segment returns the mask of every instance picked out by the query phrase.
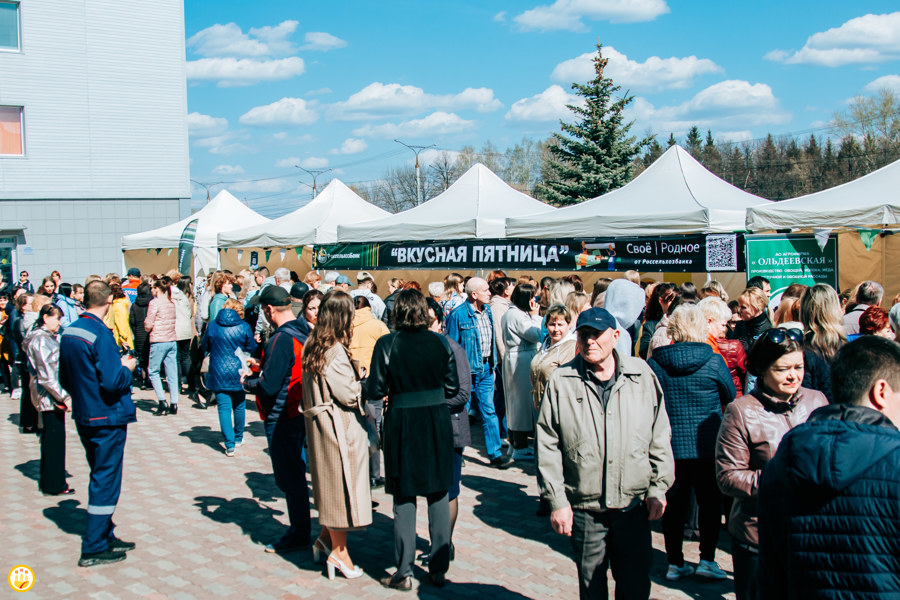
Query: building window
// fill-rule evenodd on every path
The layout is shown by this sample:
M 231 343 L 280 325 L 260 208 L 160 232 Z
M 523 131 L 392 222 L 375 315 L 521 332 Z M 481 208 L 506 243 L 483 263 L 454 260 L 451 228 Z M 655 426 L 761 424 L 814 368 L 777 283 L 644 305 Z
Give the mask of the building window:
M 19 1 L 14 1 L 0 0 L 0 50 L 20 50 Z
M 20 156 L 24 155 L 23 133 L 23 111 L 22 107 L 0 106 L 0 156 Z

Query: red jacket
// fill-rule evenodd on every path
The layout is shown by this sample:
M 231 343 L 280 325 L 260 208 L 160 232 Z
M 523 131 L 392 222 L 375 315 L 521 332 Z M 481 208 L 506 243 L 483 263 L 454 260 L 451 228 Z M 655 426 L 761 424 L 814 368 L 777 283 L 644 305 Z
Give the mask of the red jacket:
M 717 341 L 719 352 L 725 360 L 733 379 L 734 384 L 737 391 L 737 398 L 743 394 L 743 382 L 746 376 L 746 369 L 747 357 L 742 345 L 739 340 L 719 339 Z

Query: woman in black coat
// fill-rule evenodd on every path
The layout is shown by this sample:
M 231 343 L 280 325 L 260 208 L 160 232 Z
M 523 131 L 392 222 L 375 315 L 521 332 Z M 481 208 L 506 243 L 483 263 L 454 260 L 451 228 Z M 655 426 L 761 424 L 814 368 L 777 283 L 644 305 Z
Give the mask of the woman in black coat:
M 137 295 L 134 302 L 130 308 L 129 320 L 133 335 L 136 360 L 140 369 L 140 384 L 142 389 L 149 389 L 148 371 L 149 357 L 149 334 L 144 327 L 144 321 L 147 314 L 149 303 L 153 299 L 150 285 L 142 282 L 137 289 Z
M 433 550 L 429 564 L 429 578 L 434 585 L 443 586 L 449 565 L 450 541 L 450 524 L 448 491 L 453 483 L 454 441 L 448 399 L 457 395 L 460 387 L 455 358 L 447 339 L 427 330 L 429 323 L 427 302 L 420 292 L 410 289 L 397 294 L 391 321 L 397 331 L 381 338 L 376 342 L 366 387 L 366 397 L 387 399 L 382 430 L 386 480 L 385 489 L 394 496 L 394 526 L 396 573 L 380 582 L 387 587 L 404 590 L 412 589 L 412 571 L 416 541 L 415 524 L 416 496 L 427 497 L 430 535 Z

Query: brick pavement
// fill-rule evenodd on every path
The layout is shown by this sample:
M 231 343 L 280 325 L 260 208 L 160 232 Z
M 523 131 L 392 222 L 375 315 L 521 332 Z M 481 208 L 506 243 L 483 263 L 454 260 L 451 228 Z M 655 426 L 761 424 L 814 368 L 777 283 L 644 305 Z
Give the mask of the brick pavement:
M 261 600 L 280 598 L 380 598 L 413 596 L 383 589 L 377 579 L 393 570 L 391 502 L 381 489 L 373 493 L 378 505 L 371 528 L 349 535 L 350 553 L 366 574 L 358 580 L 329 580 L 307 551 L 280 556 L 263 552 L 263 545 L 279 538 L 286 521 L 286 507 L 272 476 L 262 424 L 248 404 L 248 435 L 234 458 L 225 458 L 215 410 L 195 410 L 185 398 L 177 416 L 151 417 L 152 392 L 137 391 L 138 423 L 129 427 L 122 495 L 115 517 L 118 535 L 138 545 L 122 563 L 91 568 L 76 567 L 86 515 L 88 467 L 73 424 L 67 422 L 67 465 L 76 494 L 63 498 L 42 496 L 37 488 L 39 449 L 37 436 L 18 433 L 18 403 L 0 394 L 0 486 L 4 515 L 0 523 L 0 567 L 4 574 L 21 562 L 36 570 L 36 584 L 27 596 L 34 598 L 150 599 L 235 598 Z M 459 519 L 454 539 L 457 552 L 445 589 L 430 588 L 421 569 L 416 569 L 420 584 L 414 593 L 421 598 L 577 598 L 577 582 L 567 540 L 553 533 L 546 518 L 535 517 L 537 491 L 533 465 L 517 466 L 502 473 L 487 467 L 475 427 L 476 447 L 467 449 Z M 664 580 L 666 563 L 658 525 L 653 532 L 654 558 L 652 599 L 700 599 L 733 599 L 733 582 L 705 582 L 692 579 L 672 584 Z M 423 501 L 418 512 L 419 548 L 427 547 L 427 521 Z M 697 543 L 685 543 L 686 560 L 694 564 L 698 559 Z M 720 549 L 718 563 L 730 573 L 731 557 Z

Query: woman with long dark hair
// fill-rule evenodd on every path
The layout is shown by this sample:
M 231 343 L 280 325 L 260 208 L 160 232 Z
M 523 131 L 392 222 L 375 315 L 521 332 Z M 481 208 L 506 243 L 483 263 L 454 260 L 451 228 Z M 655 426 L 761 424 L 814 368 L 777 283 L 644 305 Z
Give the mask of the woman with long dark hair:
M 59 283 L 57 297 L 55 303 L 62 311 L 61 323 L 61 327 L 65 328 L 79 318 L 80 312 L 78 309 L 78 303 L 72 298 L 73 286 L 69 283 Z
M 362 570 L 353 564 L 347 549 L 347 532 L 364 528 L 372 523 L 372 512 L 368 462 L 369 448 L 358 365 L 351 357 L 349 349 L 352 335 L 354 315 L 353 299 L 343 291 L 333 289 L 324 297 L 317 316 L 317 323 L 303 349 L 303 393 L 301 402 L 305 420 L 309 453 L 309 462 L 314 498 L 322 530 L 313 547 L 315 558 L 327 554 L 326 565 L 329 579 L 333 579 L 337 570 L 346 578 L 353 579 L 362 576 Z
M 380 582 L 392 589 L 412 590 L 412 569 L 416 545 L 416 496 L 427 497 L 431 547 L 428 576 L 434 585 L 443 587 L 450 557 L 450 523 L 448 491 L 453 484 L 453 432 L 447 399 L 456 396 L 460 388 L 454 354 L 445 337 L 427 330 L 429 323 L 427 302 L 420 292 L 406 289 L 398 293 L 391 320 L 397 331 L 379 339 L 374 350 L 371 372 L 366 383 L 367 397 L 388 397 L 383 426 L 383 445 L 386 477 L 385 490 L 393 496 L 396 573 Z
M 65 413 L 71 409 L 71 398 L 59 381 L 59 343 L 57 336 L 61 328 L 62 310 L 57 306 L 49 304 L 41 308 L 34 326 L 26 336 L 24 342 L 31 379 L 30 384 L 31 400 L 35 408 L 40 412 L 42 424 L 39 488 L 45 495 L 68 495 L 74 493 L 74 489 L 68 487 L 66 480 L 65 455 Z
M 149 335 L 150 348 L 149 355 L 149 377 L 158 401 L 156 416 L 160 416 L 177 413 L 177 408 L 179 389 L 179 381 L 177 365 L 176 326 L 176 309 L 171 296 L 171 279 L 164 277 L 152 283 L 154 298 L 149 304 L 144 326 Z M 166 402 L 160 372 L 162 365 L 165 365 L 166 379 L 169 390 L 170 406 Z

